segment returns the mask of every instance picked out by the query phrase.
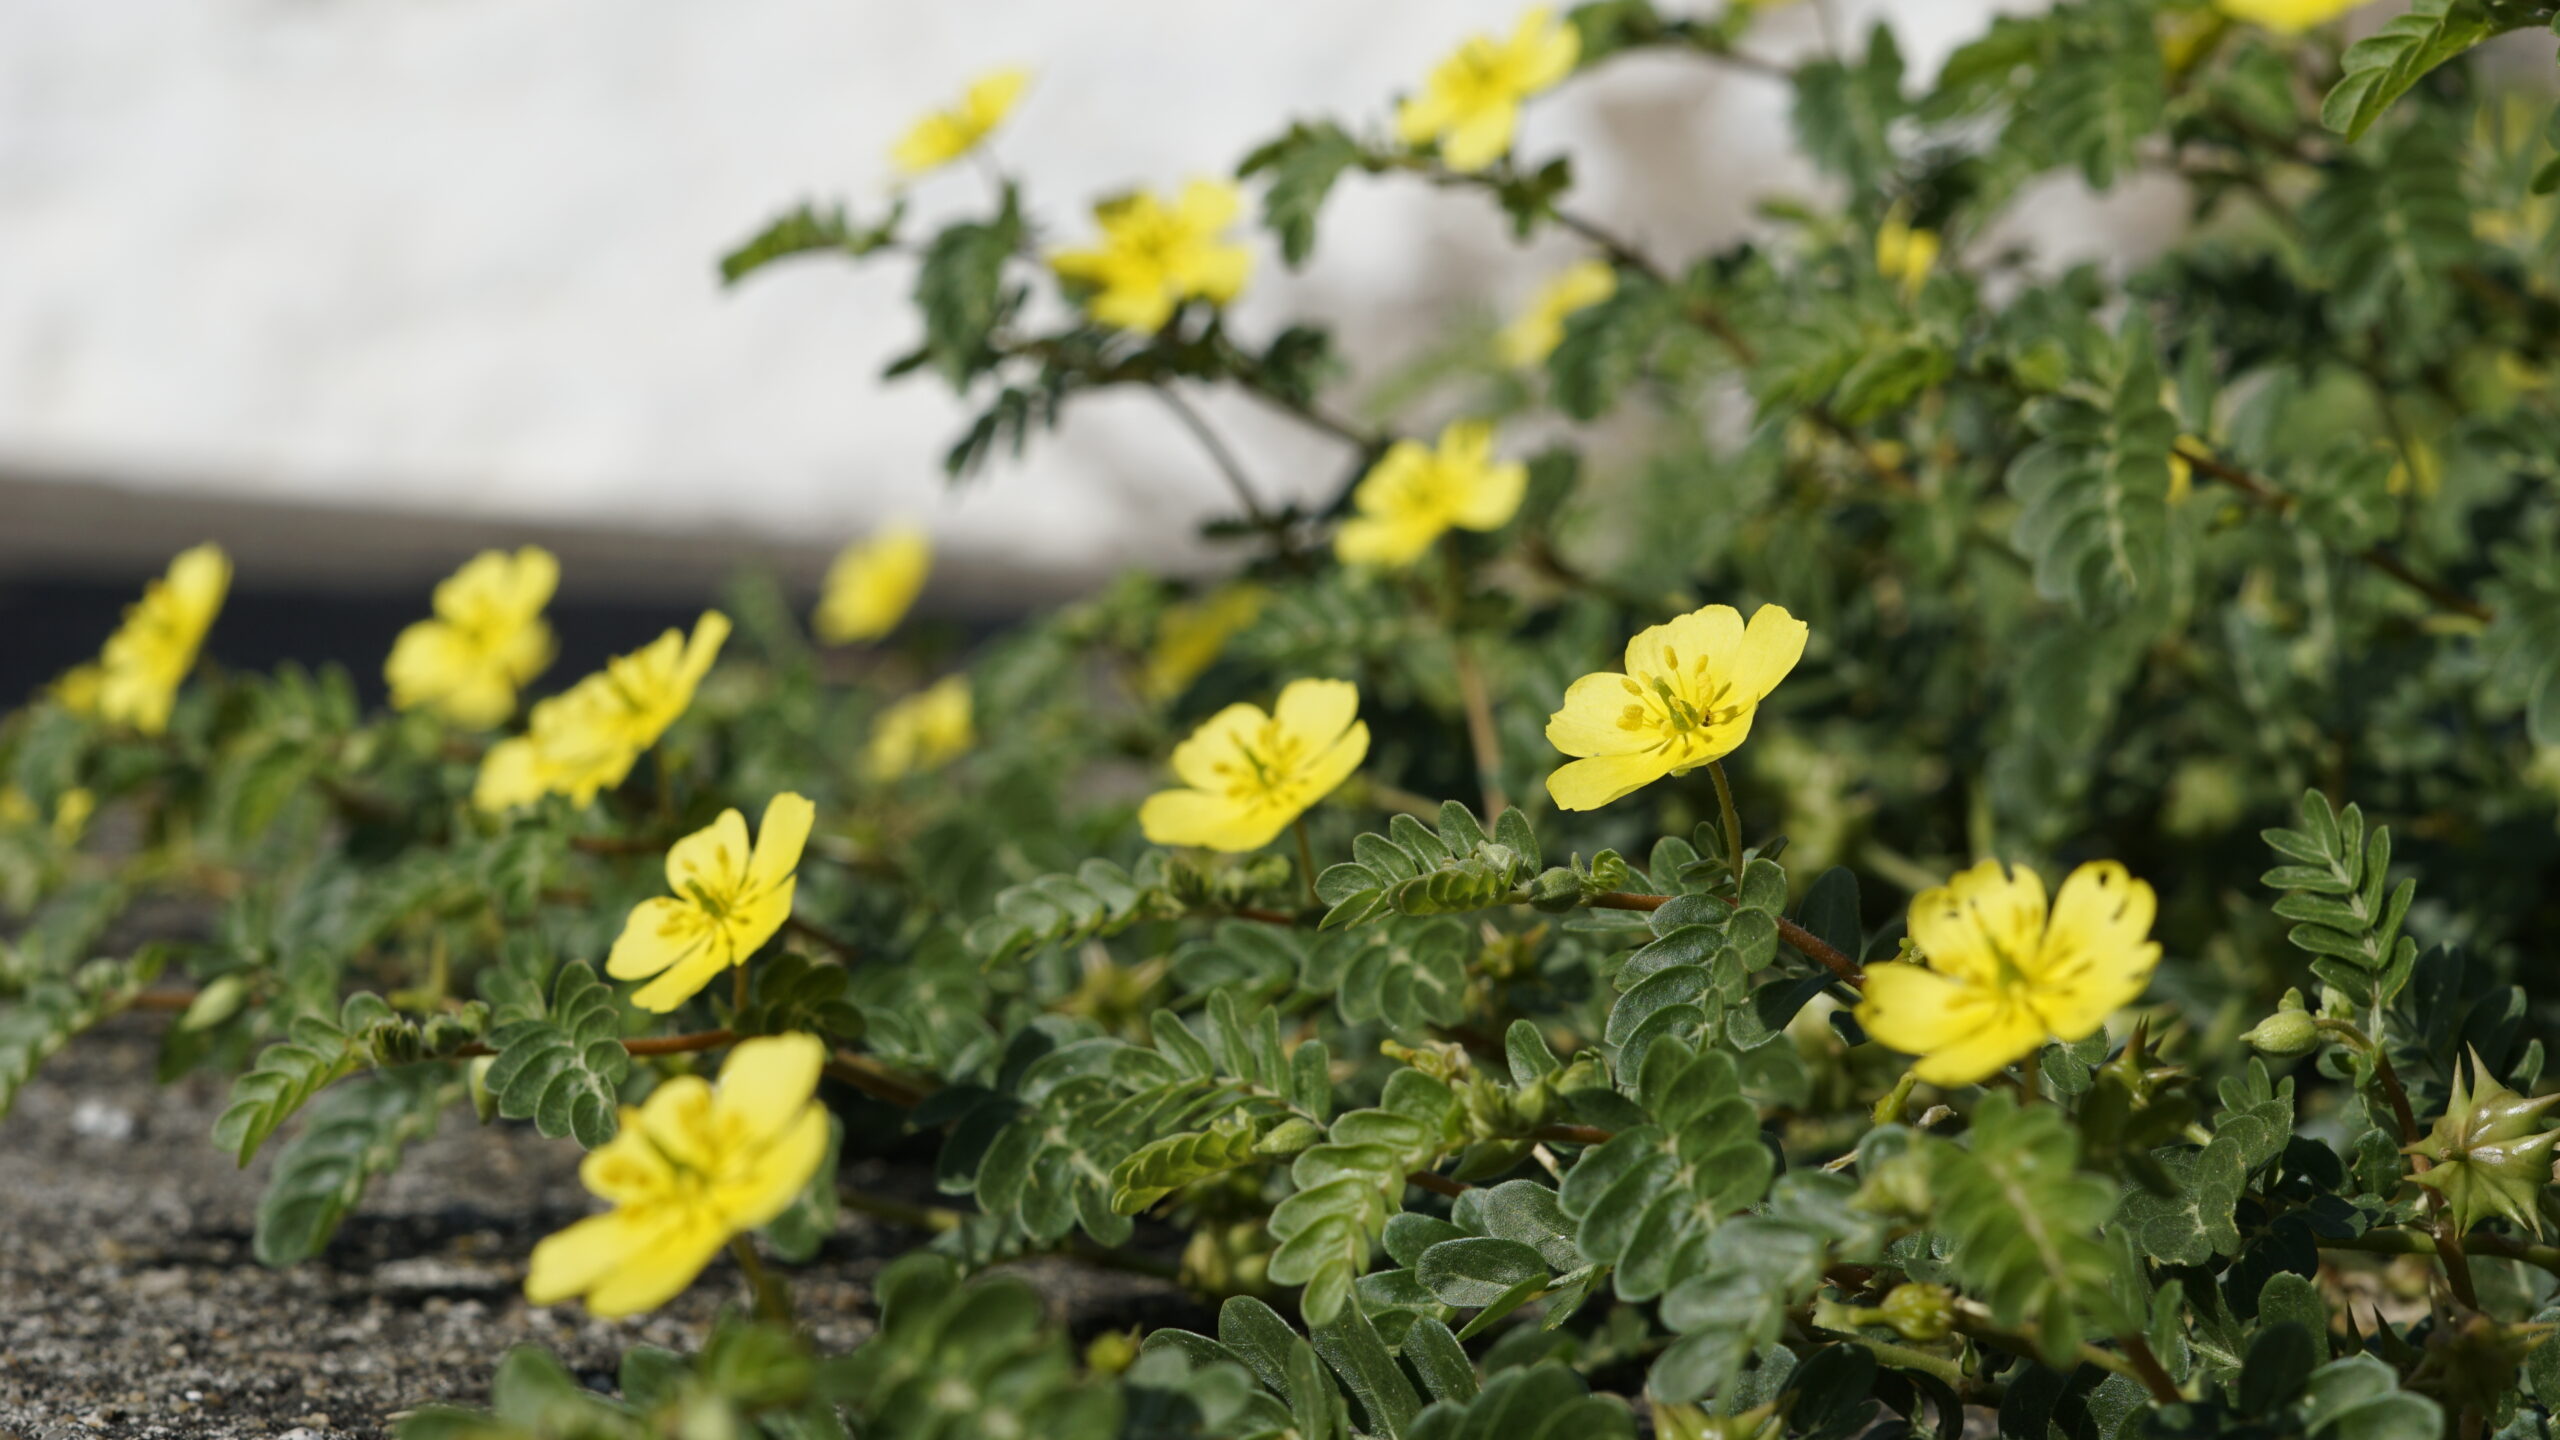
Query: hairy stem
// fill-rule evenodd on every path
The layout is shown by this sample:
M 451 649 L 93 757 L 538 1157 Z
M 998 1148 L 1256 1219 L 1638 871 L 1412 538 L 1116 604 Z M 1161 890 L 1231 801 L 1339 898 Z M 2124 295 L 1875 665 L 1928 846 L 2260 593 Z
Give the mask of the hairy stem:
M 1728 778 L 1720 761 L 1711 761 L 1707 766 L 1715 791 L 1728 853 L 1728 862 L 1738 893 L 1742 883 L 1745 863 L 1741 827 Z
M 1864 973 L 1858 962 L 1789 919 L 1776 917 L 1776 926 L 1782 938 L 1799 951 L 1831 971 L 1843 981 L 1853 986 L 1863 985 Z M 1673 897 L 1629 892 L 1605 892 L 1591 897 L 1585 902 L 1588 907 L 1648 912 L 1659 908 Z M 1727 904 L 1739 905 L 1738 899 L 1728 899 Z
M 1499 777 L 1504 756 L 1481 669 L 1472 650 L 1463 639 L 1452 638 L 1455 670 L 1486 818 L 1489 822 L 1510 806 Z
M 795 1323 L 795 1314 L 786 1284 L 765 1266 L 750 1235 L 742 1233 L 731 1237 L 730 1249 L 753 1292 L 757 1314 L 767 1321 L 788 1327 Z

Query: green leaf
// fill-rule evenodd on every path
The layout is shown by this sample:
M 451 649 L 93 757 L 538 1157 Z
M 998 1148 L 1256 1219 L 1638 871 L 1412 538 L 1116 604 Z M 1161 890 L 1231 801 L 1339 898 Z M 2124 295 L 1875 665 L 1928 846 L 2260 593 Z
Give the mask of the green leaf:
M 2480 249 L 2472 230 L 2472 208 L 2463 183 L 2464 156 L 2454 135 L 2444 126 L 2426 123 L 2401 130 L 2376 155 L 2347 157 L 2329 169 L 2323 184 L 2300 209 L 2307 256 L 2329 291 L 2328 308 L 2334 324 L 2346 331 L 2388 326 L 2394 344 L 2407 347 L 2444 323 L 2458 294 L 2451 275 Z
M 1181 916 L 1186 907 L 1172 892 L 1163 854 L 1151 851 L 1130 871 L 1097 858 L 1085 861 L 1072 875 L 1049 875 L 999 892 L 992 913 L 970 924 L 966 937 L 969 948 L 992 966 L 1022 959 L 1051 946 L 1066 946 L 1114 934 L 1146 921 Z
M 762 230 L 722 256 L 719 267 L 723 285 L 734 285 L 767 266 L 783 259 L 820 253 L 836 253 L 859 258 L 894 243 L 896 230 L 903 217 L 903 201 L 894 205 L 878 224 L 866 227 L 852 224 L 843 205 L 822 208 L 806 201 L 768 223 Z
M 1516 890 L 1539 871 L 1540 853 L 1535 836 L 1517 810 L 1507 811 L 1491 835 L 1464 805 L 1444 801 L 1437 833 L 1405 814 L 1394 817 L 1386 834 L 1366 833 L 1354 838 L 1352 861 L 1333 865 L 1316 877 L 1317 896 L 1330 907 L 1320 927 L 1328 930 L 1363 924 L 1391 914 L 1426 916 L 1462 913 L 1510 903 Z
M 289 1266 L 318 1254 L 373 1178 L 396 1169 L 407 1144 L 433 1135 L 443 1112 L 463 1094 L 464 1083 L 449 1065 L 424 1064 L 371 1073 L 334 1089 L 313 1104 L 302 1132 L 280 1151 L 257 1210 L 254 1249 L 260 1263 L 273 1267 Z
M 1005 268 L 1023 243 L 1023 227 L 1015 191 L 1008 184 L 997 216 L 985 222 L 965 222 L 946 227 L 928 244 L 917 275 L 914 298 L 926 326 L 921 355 L 957 390 L 995 366 L 994 332 L 1020 305 L 1026 292 L 1005 282 Z
M 1362 165 L 1364 156 L 1358 143 L 1332 122 L 1294 123 L 1285 134 L 1255 149 L 1238 167 L 1240 179 L 1266 173 L 1270 180 L 1263 199 L 1263 222 L 1280 240 L 1283 259 L 1291 269 L 1299 268 L 1311 254 L 1316 240 L 1316 222 L 1326 199 L 1343 171 Z
M 1416 1268 L 1423 1284 L 1444 1303 L 1468 1309 L 1490 1305 L 1526 1281 L 1543 1287 L 1551 1277 L 1546 1262 L 1535 1248 L 1515 1241 L 1486 1237 L 1471 1237 L 1439 1243 L 1424 1252 Z
M 233 1086 L 230 1101 L 216 1121 L 212 1134 L 215 1145 L 233 1153 L 243 1167 L 284 1121 L 329 1084 L 369 1062 L 371 1055 L 366 1031 L 377 1022 L 395 1019 L 386 1004 L 371 994 L 358 994 L 347 999 L 336 1022 L 308 1016 L 290 1022 L 287 1040 L 268 1046 Z
M 2374 34 L 2349 46 L 2341 60 L 2341 78 L 2322 101 L 2321 116 L 2323 124 L 2351 140 L 2360 139 L 2382 114 L 2426 74 L 2492 36 L 2532 22 L 2524 19 L 2496 20 L 2479 0 L 2414 0 L 2410 9 Z
M 2114 1269 L 2098 1233 L 2117 1211 L 2116 1189 L 2102 1178 L 2077 1171 L 2077 1138 L 2057 1109 L 2042 1106 L 2021 1110 L 2007 1093 L 1992 1093 L 1981 1102 L 1965 1147 L 1934 1141 L 1926 1150 L 1939 1230 L 1951 1241 L 1950 1264 L 1969 1290 L 1990 1307 L 1999 1325 L 2026 1328 L 2049 1364 L 2067 1366 L 2086 1331 L 2109 1333 L 2128 1327 L 2113 1312 L 2108 1287 Z
M 538 1013 L 506 1021 L 491 1031 L 487 1041 L 496 1056 L 483 1081 L 503 1117 L 533 1120 L 541 1134 L 554 1138 L 572 1135 L 590 1150 L 610 1140 L 617 1131 L 620 1086 L 632 1066 L 622 1040 L 625 1006 L 611 986 L 600 980 L 583 961 L 563 966 L 555 978 L 547 1005 Z
M 2014 528 L 2014 543 L 2033 563 L 2038 591 L 2049 598 L 2068 599 L 2083 617 L 2104 618 L 2125 610 L 2161 586 L 2166 559 L 2169 456 L 2178 425 L 2160 401 L 2160 374 L 2148 329 L 2135 323 L 2119 339 L 2123 362 L 2105 409 L 2085 400 L 2048 401 L 2032 408 L 2027 419 L 2044 437 L 2023 451 L 2007 470 L 2006 485 L 2024 508 Z
M 129 961 L 93 960 L 64 979 L 45 978 L 34 981 L 14 1003 L 0 1009 L 0 1118 L 6 1117 L 19 1093 L 38 1065 L 77 1035 L 125 1007 L 162 969 L 164 952 L 157 946 L 145 948 Z
M 1891 140 L 1893 127 L 1910 109 L 1902 90 L 1905 66 L 1892 28 L 1880 22 L 1871 28 L 1864 58 L 1854 65 L 1835 59 L 1818 59 L 1803 65 L 1794 75 L 1793 125 L 1800 144 L 1817 165 L 1863 192 L 1876 189 L 1880 179 L 1894 170 L 1896 158 Z

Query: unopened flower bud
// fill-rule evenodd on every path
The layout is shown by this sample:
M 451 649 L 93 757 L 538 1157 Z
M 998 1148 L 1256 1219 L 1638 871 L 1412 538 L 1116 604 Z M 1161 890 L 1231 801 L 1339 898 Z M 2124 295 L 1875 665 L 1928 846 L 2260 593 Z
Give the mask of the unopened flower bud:
M 1951 1332 L 1954 1313 L 1953 1295 L 1945 1286 L 1921 1283 L 1905 1283 L 1896 1286 L 1887 1294 L 1877 1312 L 1879 1319 L 1909 1341 L 1926 1342 L 1942 1339 Z
M 1556 866 L 1545 870 L 1531 880 L 1528 886 L 1529 903 L 1538 910 L 1551 913 L 1559 913 L 1570 910 L 1580 903 L 1582 892 L 1581 880 L 1570 867 Z
M 2307 1054 L 2318 1048 L 2320 1041 L 2319 1031 L 2315 1018 L 2301 1009 L 2280 1009 L 2267 1017 L 2240 1038 L 2263 1054 L 2276 1057 L 2293 1057 Z

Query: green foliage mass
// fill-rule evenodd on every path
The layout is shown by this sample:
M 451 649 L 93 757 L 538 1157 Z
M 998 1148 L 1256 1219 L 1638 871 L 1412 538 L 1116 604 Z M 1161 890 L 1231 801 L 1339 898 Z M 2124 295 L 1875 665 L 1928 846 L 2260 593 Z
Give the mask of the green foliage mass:
M 2358 29 L 2285 36 L 2193 0 L 2072 0 L 1995 19 L 1930 71 L 1884 26 L 1790 54 L 1761 7 L 1592 0 L 1567 10 L 1587 74 L 1626 63 L 1783 86 L 1814 198 L 1769 197 L 1734 243 L 1682 254 L 1587 201 L 1532 104 L 1522 151 L 1464 174 L 1369 114 L 1299 118 L 1239 161 L 1269 259 L 1320 269 L 1339 192 L 1421 184 L 1483 203 L 1485 224 L 1607 266 L 1614 284 L 1527 364 L 1474 312 L 1358 390 L 1325 324 L 1257 325 L 1192 297 L 1153 335 L 1094 322 L 1041 262 L 1086 210 L 1027 176 L 920 178 L 915 207 L 800 203 L 719 261 L 725 283 L 782 286 L 821 262 L 893 267 L 910 279 L 918 330 L 889 375 L 949 389 L 968 408 L 949 466 L 965 479 L 1114 390 L 1166 407 L 1165 454 L 1217 480 L 1216 579 L 1132 575 L 984 637 L 925 621 L 856 654 L 821 653 L 772 579 L 741 575 L 722 602 L 738 634 L 646 763 L 594 801 L 486 814 L 470 798 L 492 736 L 366 706 L 349 674 L 225 669 L 220 628 L 161 733 L 134 734 L 43 693 L 0 723 L 0 1113 L 58 1049 L 100 1024 L 159 1036 L 162 1072 L 229 1076 L 214 1144 L 269 1167 L 258 1258 L 307 1261 L 410 1144 L 468 1113 L 592 1150 L 657 1086 L 755 1035 L 820 1037 L 834 1134 L 818 1181 L 747 1245 L 801 1264 L 855 1211 L 917 1242 L 872 1283 L 869 1339 L 830 1355 L 773 1312 L 725 1317 L 689 1354 L 635 1346 L 606 1395 L 535 1350 L 499 1360 L 486 1407 L 410 1413 L 411 1440 L 609 1436 L 1872 1440 L 1995 1433 L 2010 1440 L 2548 1440 L 2560 1393 L 2544 1038 L 2560 994 L 2541 955 L 2560 918 L 2560 114 L 2516 74 L 2548 63 L 2552 7 L 2532 0 L 2414 0 Z M 2023 1051 L 1978 1084 L 1928 1084 L 1858 1018 L 1881 965 L 1916 962 L 1909 901 L 1987 856 L 2062 877 L 2107 858 L 2150 885 L 2159 969 L 2102 1030 L 2033 1014 Z M 1708 604 L 1781 605 L 1810 626 L 1806 652 L 1717 770 L 1666 777 L 1595 811 L 1551 804 L 1546 717 L 1641 630 Z M 1353 681 L 1369 743 L 1358 771 L 1258 854 L 1149 846 L 1135 803 L 1196 725 L 1303 677 Z M 818 807 L 787 927 L 669 1015 L 640 1011 L 603 963 L 677 838 L 792 789 Z M 1329 545 L 1360 476 L 1453 416 L 1487 419 L 1529 475 L 1518 513 L 1387 572 L 1338 564 Z M 1007 1263 L 1030 1256 L 1151 1275 L 1144 1332 L 1069 1333 Z M 962 753 L 906 774 L 865 754 L 888 706 L 945 673 L 966 675 L 975 734 Z M 2106 264 L 2063 264 L 2016 237 L 2061 186 L 2087 188 L 2166 239 Z M 1240 395 L 1333 453 L 1278 488 L 1186 396 Z M 934 1205 L 839 1185 L 930 1154 Z M 2056 944 L 2083 956 L 2097 921 L 2061 907 Z M 1986 985 L 2040 960 L 1999 934 Z

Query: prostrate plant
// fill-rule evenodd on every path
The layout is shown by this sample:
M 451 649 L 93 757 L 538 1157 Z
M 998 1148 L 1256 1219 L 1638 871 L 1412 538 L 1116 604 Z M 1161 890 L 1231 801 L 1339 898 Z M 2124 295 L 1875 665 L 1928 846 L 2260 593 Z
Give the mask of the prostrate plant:
M 582 1176 L 611 1207 L 530 1248 L 529 1298 L 624 1314 L 689 1289 L 727 1247 L 752 1297 L 687 1356 L 635 1345 L 605 1397 L 535 1350 L 500 1361 L 486 1410 L 419 1411 L 408 1436 L 812 1435 L 1790 1440 L 1939 1436 L 2544 1440 L 2560 1398 L 2546 992 L 2531 947 L 2554 928 L 2560 764 L 2560 292 L 2554 120 L 2464 57 L 2488 37 L 2554 21 L 2529 0 L 2427 0 L 2345 45 L 2338 0 L 2075 0 L 1999 20 L 1923 80 L 1881 26 L 1850 49 L 1778 62 L 1745 3 L 1697 15 L 1600 0 L 1468 41 L 1390 111 L 1294 123 L 1222 178 L 1107 198 L 1063 244 L 990 148 L 1032 80 L 997 70 L 896 144 L 902 184 L 978 160 L 985 207 L 919 232 L 905 206 L 800 205 L 721 262 L 732 283 L 796 255 L 912 263 L 922 335 L 891 373 L 931 373 L 973 406 L 952 474 L 1028 444 L 1089 393 L 1142 390 L 1232 494 L 1233 574 L 1193 585 L 1138 574 L 968 650 L 904 620 L 932 566 L 921 534 L 889 531 L 846 550 L 812 619 L 819 651 L 768 580 L 513 717 L 546 660 L 555 565 L 537 550 L 472 559 L 389 657 L 391 714 L 366 714 L 343 674 L 191 672 L 230 577 L 218 551 L 189 551 L 87 666 L 0 724 L 0 896 L 22 920 L 0 958 L 0 1106 L 75 1034 L 126 1010 L 168 1011 L 162 1070 L 237 1074 L 214 1139 L 244 1161 L 276 1144 L 257 1254 L 303 1259 L 461 1102 L 587 1150 Z M 1282 264 L 1310 264 L 1335 187 L 1408 181 L 1482 195 L 1515 230 L 1583 248 L 1502 326 L 1476 315 L 1351 405 L 1320 325 L 1249 337 L 1225 313 L 1260 263 L 1240 226 L 1249 185 Z M 1577 204 L 1573 160 L 1533 153 L 1542 106 L 1637 52 L 1787 87 L 1824 199 L 1765 202 L 1750 240 L 1701 256 L 1656 256 Z M 2103 190 L 2165 177 L 2191 199 L 2190 234 L 2126 273 L 2049 267 L 1997 237 L 2061 177 Z M 843 1356 L 813 1351 L 783 1284 L 851 1209 L 923 1242 L 877 1277 L 873 1337 Z M 1034 1254 L 1149 1271 L 1197 1299 L 1198 1320 L 1077 1346 L 1006 1262 Z M 1226 387 L 1340 446 L 1340 469 L 1269 488 L 1193 398 Z M 887 1157 L 901 1135 L 931 1136 L 938 1205 L 843 1187 L 841 1156 Z M 175 897 L 202 923 L 138 944 L 122 917 Z M 1586 457 L 1576 423 L 1609 418 L 1618 444 Z

